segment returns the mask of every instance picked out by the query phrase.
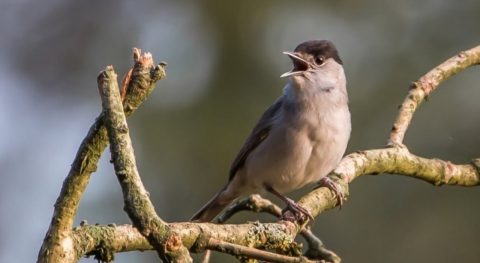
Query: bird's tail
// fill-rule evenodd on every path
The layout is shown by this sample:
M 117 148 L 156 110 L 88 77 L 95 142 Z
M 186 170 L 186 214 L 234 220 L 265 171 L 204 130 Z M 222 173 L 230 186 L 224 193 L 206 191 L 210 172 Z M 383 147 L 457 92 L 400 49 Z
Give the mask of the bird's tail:
M 209 222 L 213 220 L 220 212 L 234 200 L 238 197 L 227 192 L 225 187 L 219 192 L 206 204 L 197 212 L 195 214 L 191 219 L 191 221 L 204 222 Z

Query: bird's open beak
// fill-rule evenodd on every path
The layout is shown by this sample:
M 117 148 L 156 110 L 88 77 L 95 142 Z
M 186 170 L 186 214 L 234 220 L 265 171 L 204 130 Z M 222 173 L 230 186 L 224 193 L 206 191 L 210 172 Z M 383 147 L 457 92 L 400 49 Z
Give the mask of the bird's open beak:
M 303 58 L 302 59 L 301 54 L 294 52 L 292 52 L 284 51 L 283 54 L 287 55 L 292 59 L 294 67 L 291 71 L 285 73 L 280 76 L 282 78 L 292 76 L 300 75 L 306 71 L 310 68 L 313 68 L 313 65 L 309 62 Z

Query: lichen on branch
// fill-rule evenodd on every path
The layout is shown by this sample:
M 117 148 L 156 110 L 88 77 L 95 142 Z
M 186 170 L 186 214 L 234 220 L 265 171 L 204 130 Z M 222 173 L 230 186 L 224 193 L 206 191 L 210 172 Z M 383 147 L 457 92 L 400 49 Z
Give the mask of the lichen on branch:
M 76 262 L 83 254 L 79 253 L 72 248 L 71 231 L 81 198 L 88 184 L 91 174 L 96 171 L 98 162 L 102 153 L 108 144 L 107 133 L 104 124 L 104 116 L 102 112 L 96 119 L 90 128 L 87 135 L 83 140 L 78 150 L 69 172 L 63 183 L 62 188 L 55 204 L 55 208 L 49 228 L 46 234 L 38 255 L 37 262 Z M 128 117 L 144 102 L 155 87 L 156 82 L 166 76 L 164 62 L 156 66 L 150 53 L 142 53 L 140 49 L 134 48 L 133 53 L 134 65 L 131 71 L 130 77 L 125 80 L 125 97 L 123 107 Z
M 132 143 L 129 135 L 129 131 L 117 82 L 117 77 L 112 66 L 108 66 L 98 77 L 98 86 L 105 118 L 105 124 L 107 129 L 110 146 L 110 150 L 115 172 L 122 189 L 124 201 L 124 210 L 132 221 L 134 226 L 145 236 L 156 250 L 160 257 L 166 262 L 191 262 L 192 260 L 188 252 L 176 234 L 171 231 L 167 223 L 162 220 L 156 213 L 153 205 L 149 198 L 149 195 L 142 183 L 136 164 Z

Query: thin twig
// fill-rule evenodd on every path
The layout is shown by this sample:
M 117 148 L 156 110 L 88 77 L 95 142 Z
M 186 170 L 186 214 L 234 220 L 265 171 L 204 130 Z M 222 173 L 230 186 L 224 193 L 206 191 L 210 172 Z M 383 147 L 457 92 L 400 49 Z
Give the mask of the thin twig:
M 312 263 L 318 261 L 312 261 L 302 256 L 298 257 L 292 257 L 257 249 L 230 243 L 214 239 L 209 239 L 207 246 L 208 249 L 230 254 L 239 257 L 244 257 L 262 260 L 269 262 L 290 263 Z
M 276 217 L 281 217 L 281 209 L 276 205 L 269 200 L 266 199 L 257 194 L 253 194 L 245 198 L 236 201 L 227 207 L 223 213 L 217 218 L 217 222 L 221 224 L 225 222 L 231 218 L 235 214 L 241 211 L 252 211 L 258 213 L 267 213 L 275 216 Z
M 321 240 L 308 228 L 304 227 L 300 232 L 307 242 L 308 246 L 307 251 L 303 254 L 307 257 L 311 259 L 321 259 L 331 263 L 341 263 L 341 258 L 337 254 L 330 250 L 326 248 Z
M 443 82 L 449 78 L 471 66 L 480 64 L 480 45 L 473 48 L 462 52 L 447 60 L 433 69 L 423 76 L 417 81 L 412 83 L 409 91 L 406 97 L 400 107 L 389 137 L 388 145 L 393 146 L 403 146 L 403 140 L 412 118 L 416 110 L 425 99 Z

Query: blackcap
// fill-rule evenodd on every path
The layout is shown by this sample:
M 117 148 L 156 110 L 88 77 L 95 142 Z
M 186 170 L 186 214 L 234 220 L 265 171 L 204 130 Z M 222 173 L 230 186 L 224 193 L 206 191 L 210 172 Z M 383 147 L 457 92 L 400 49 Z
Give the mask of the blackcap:
M 284 218 L 296 220 L 310 218 L 310 213 L 283 194 L 313 183 L 320 183 L 334 190 L 341 201 L 342 193 L 326 175 L 336 167 L 344 154 L 350 137 L 351 123 L 343 64 L 333 43 L 325 40 L 315 40 L 302 43 L 292 52 L 283 52 L 293 61 L 293 69 L 281 75 L 282 78 L 288 78 L 283 94 L 264 112 L 232 163 L 227 184 L 205 205 L 192 217 L 192 221 L 209 222 L 235 199 L 249 194 L 270 192 L 285 201 L 287 206 L 284 211 Z

